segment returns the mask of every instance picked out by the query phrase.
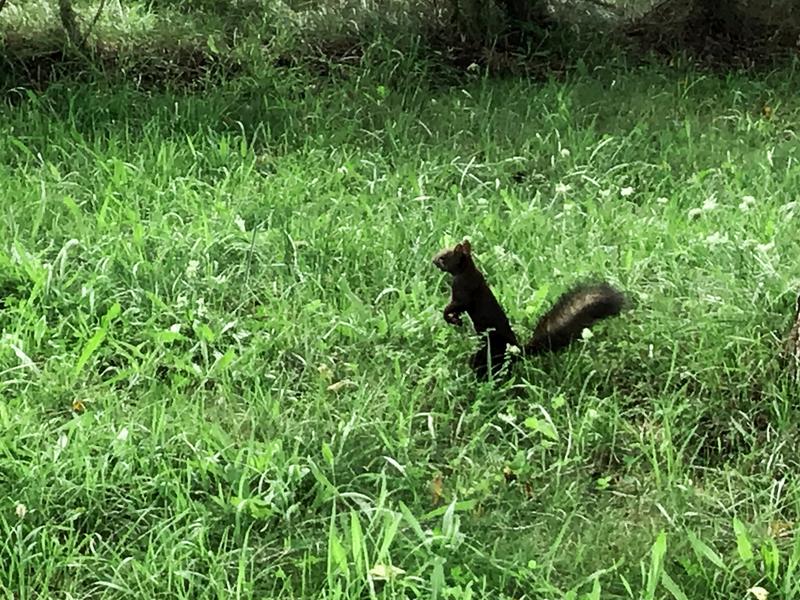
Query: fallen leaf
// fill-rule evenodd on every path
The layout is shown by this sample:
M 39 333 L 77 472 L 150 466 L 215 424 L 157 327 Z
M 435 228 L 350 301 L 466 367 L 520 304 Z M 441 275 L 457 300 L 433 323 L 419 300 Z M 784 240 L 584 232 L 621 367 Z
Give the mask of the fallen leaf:
M 532 485 L 528 482 L 526 482 L 523 487 L 524 487 L 524 492 L 527 498 L 531 499 L 534 498 L 534 491 Z
M 332 384 L 327 387 L 328 391 L 337 392 L 347 386 L 355 386 L 355 383 L 347 379 L 345 379 Z
M 754 596 L 758 600 L 767 600 L 769 593 L 764 587 L 755 586 L 748 589 L 748 592 Z
M 437 474 L 432 481 L 431 485 L 431 489 L 433 498 L 433 504 L 437 505 L 444 499 L 443 484 L 443 479 L 441 474 Z
M 373 579 L 386 580 L 405 574 L 404 570 L 391 565 L 377 564 L 369 571 L 369 574 Z
M 770 523 L 769 528 L 769 532 L 770 536 L 777 538 L 781 538 L 791 536 L 794 523 L 791 522 L 778 520 Z

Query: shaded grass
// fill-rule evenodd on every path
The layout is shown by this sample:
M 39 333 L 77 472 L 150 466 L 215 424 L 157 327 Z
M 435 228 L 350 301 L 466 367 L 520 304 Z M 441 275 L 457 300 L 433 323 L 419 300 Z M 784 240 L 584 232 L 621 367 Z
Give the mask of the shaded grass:
M 6 105 L 0 127 L 2 346 L 0 357 L 2 464 L 3 587 L 20 597 L 67 594 L 77 597 L 356 597 L 364 594 L 451 597 L 585 597 L 597 585 L 605 597 L 667 597 L 670 580 L 689 597 L 729 598 L 758 583 L 781 597 L 796 597 L 797 543 L 769 533 L 797 514 L 795 389 L 783 380 L 774 357 L 798 285 L 796 75 L 791 68 L 756 79 L 613 65 L 543 83 L 475 78 L 459 89 L 431 85 L 424 63 L 376 45 L 360 68 L 338 67 L 328 82 L 294 70 L 275 70 L 196 95 L 140 90 L 131 85 L 62 82 Z M 467 369 L 469 337 L 440 321 L 447 287 L 429 261 L 436 249 L 465 234 L 520 333 L 571 283 L 591 274 L 601 274 L 631 293 L 636 308 L 570 352 L 524 365 L 511 388 L 476 386 Z M 406 572 L 384 586 L 367 575 L 376 564 L 400 566 Z M 649 553 L 660 531 L 669 533 L 665 555 Z M 746 524 L 748 534 L 733 535 L 734 516 Z

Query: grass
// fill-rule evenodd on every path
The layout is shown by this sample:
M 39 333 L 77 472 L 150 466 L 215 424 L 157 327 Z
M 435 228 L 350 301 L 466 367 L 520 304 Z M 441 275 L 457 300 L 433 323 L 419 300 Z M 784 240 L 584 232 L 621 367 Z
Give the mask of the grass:
M 457 88 L 434 85 L 425 61 L 376 44 L 357 67 L 338 66 L 325 81 L 287 68 L 235 80 L 199 93 L 141 90 L 131 83 L 61 80 L 39 93 L 17 90 L 8 96 L 0 121 L 0 327 L 0 508 L 2 588 L 8 598 L 357 598 L 739 598 L 758 585 L 777 598 L 800 598 L 800 543 L 793 530 L 798 511 L 796 392 L 774 359 L 800 282 L 797 229 L 800 194 L 798 76 L 793 66 L 770 74 L 709 76 L 686 67 L 628 66 L 621 60 L 545 82 L 474 77 Z M 524 364 L 507 386 L 476 385 L 466 366 L 474 342 L 440 318 L 448 286 L 429 260 L 435 251 L 459 237 L 470 236 L 477 257 L 520 334 L 568 285 L 595 273 L 628 290 L 635 307 L 565 354 Z

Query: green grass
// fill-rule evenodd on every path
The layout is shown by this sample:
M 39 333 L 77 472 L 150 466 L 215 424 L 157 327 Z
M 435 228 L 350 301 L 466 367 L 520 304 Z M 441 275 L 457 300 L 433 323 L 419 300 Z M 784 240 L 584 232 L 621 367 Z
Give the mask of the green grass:
M 758 584 L 778 598 L 800 598 L 800 540 L 769 533 L 799 516 L 797 388 L 788 383 L 774 358 L 800 281 L 798 229 L 800 189 L 798 75 L 792 68 L 766 75 L 713 77 L 684 68 L 628 67 L 619 61 L 556 81 L 474 79 L 455 89 L 432 85 L 423 62 L 375 46 L 360 67 L 342 67 L 324 82 L 295 71 L 277 71 L 193 94 L 137 90 L 132 84 L 60 82 L 39 93 L 13 92 L 0 117 L 0 327 L 0 556 L 2 588 L 8 598 L 362 598 L 740 598 Z M 476 385 L 466 365 L 474 341 L 441 320 L 448 285 L 429 261 L 434 252 L 460 236 L 470 236 L 477 258 L 521 334 L 567 286 L 590 275 L 604 276 L 630 293 L 634 308 L 565 354 L 524 364 L 506 386 Z M 404 570 L 386 583 L 369 576 L 376 564 Z M 760 115 L 765 102 L 775 109 L 771 120 Z

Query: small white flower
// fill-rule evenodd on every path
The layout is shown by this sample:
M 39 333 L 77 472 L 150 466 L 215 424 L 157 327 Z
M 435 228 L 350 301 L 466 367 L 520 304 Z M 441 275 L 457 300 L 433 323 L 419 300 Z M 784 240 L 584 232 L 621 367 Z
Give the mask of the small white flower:
M 239 228 L 241 232 L 246 232 L 246 225 L 245 221 L 241 216 L 237 214 L 234 219 L 235 224 Z
M 774 242 L 767 242 L 769 243 L 760 244 L 756 245 L 756 251 L 764 253 L 768 252 L 773 249 L 775 245 Z
M 562 148 L 560 151 L 561 156 L 564 158 L 568 158 L 571 154 L 568 148 Z
M 127 440 L 129 436 L 129 431 L 127 427 L 123 427 L 118 433 L 116 437 L 117 441 L 123 442 L 127 441 Z
M 181 328 L 181 324 L 180 323 L 176 323 L 171 326 L 170 325 L 169 331 L 174 334 L 178 334 L 180 332 Z
M 592 339 L 593 335 L 592 331 L 588 328 L 584 328 L 581 333 L 581 336 L 583 340 L 587 340 Z
M 556 194 L 565 194 L 569 192 L 570 188 L 570 186 L 566 184 L 560 182 L 555 185 L 555 190 Z
M 714 195 L 710 195 L 704 202 L 702 206 L 702 210 L 707 212 L 714 210 L 717 206 L 716 199 Z
M 239 330 L 241 331 L 237 331 L 232 334 L 233 338 L 238 342 L 241 342 L 249 337 L 250 337 L 251 333 L 245 330 Z
M 185 272 L 186 276 L 191 279 L 195 277 L 198 271 L 200 265 L 199 261 L 193 259 L 188 262 Z
M 472 62 L 469 66 L 468 64 L 467 71 L 470 72 L 474 72 L 479 70 L 480 68 L 478 64 L 474 62 Z
M 20 519 L 24 519 L 27 513 L 27 506 L 21 503 L 17 503 L 15 508 L 15 512 L 16 516 Z
M 756 202 L 755 197 L 748 195 L 742 197 L 741 203 L 739 205 L 740 210 L 747 212 L 750 208 Z
M 348 169 L 347 166 L 343 165 L 339 167 L 338 167 L 336 171 L 338 173 L 343 175 L 348 173 Z
M 658 197 L 656 200 L 657 203 L 662 204 L 666 204 L 668 203 L 668 199 L 665 197 Z
M 623 197 L 627 197 L 631 196 L 634 192 L 634 188 L 629 186 L 625 187 L 623 187 L 620 191 L 620 195 Z
M 719 232 L 715 232 L 706 237 L 705 241 L 707 245 L 712 246 L 720 245 L 728 242 L 728 238 L 727 234 L 720 234 Z

